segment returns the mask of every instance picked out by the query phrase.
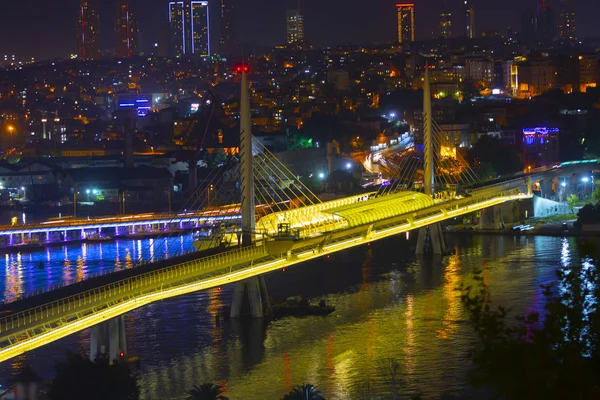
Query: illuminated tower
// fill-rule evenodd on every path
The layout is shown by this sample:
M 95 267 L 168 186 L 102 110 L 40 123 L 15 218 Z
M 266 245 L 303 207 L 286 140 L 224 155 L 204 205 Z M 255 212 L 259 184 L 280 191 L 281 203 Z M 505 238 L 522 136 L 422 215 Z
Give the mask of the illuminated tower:
M 575 4 L 575 0 L 559 0 L 559 13 L 558 34 L 561 39 L 570 40 L 575 40 L 576 38 Z
M 464 0 L 465 10 L 465 21 L 466 29 L 465 33 L 467 38 L 472 39 L 475 37 L 475 13 L 474 8 L 471 0 Z
M 221 31 L 219 51 L 222 53 L 229 53 L 233 52 L 235 45 L 235 41 L 234 37 L 235 33 L 234 26 L 234 0 L 221 0 L 220 19 L 220 31 Z
M 415 5 L 412 3 L 401 3 L 397 4 L 396 3 L 397 13 L 398 43 L 414 42 L 415 38 Z
M 446 6 L 446 2 L 444 2 L 444 5 L 442 13 L 440 15 L 440 33 L 442 38 L 449 38 L 452 36 L 451 27 L 451 13 L 449 13 Z
M 99 31 L 99 19 L 92 0 L 80 0 L 78 15 L 78 27 L 77 31 L 78 53 L 79 58 L 92 60 L 99 58 L 99 54 L 100 54 L 98 45 Z
M 300 15 L 299 9 L 287 10 L 287 16 L 286 20 L 287 28 L 287 44 L 294 44 L 299 43 L 304 41 L 304 36 L 303 17 L 301 13 Z
M 210 46 L 209 15 L 208 1 L 191 1 L 190 5 L 191 11 L 191 50 L 192 54 L 196 54 L 204 57 L 211 55 Z
M 138 30 L 134 12 L 131 0 L 118 0 L 117 5 L 117 12 L 115 28 L 116 38 L 116 43 L 115 52 L 117 57 L 122 58 L 130 57 L 137 53 Z
M 177 1 L 169 3 L 169 21 L 171 29 L 171 34 L 176 55 L 193 54 L 202 56 L 206 56 L 210 55 L 210 31 L 209 18 L 208 1 L 201 1 Z
M 186 49 L 184 37 L 185 28 L 184 3 L 182 2 L 169 2 L 169 19 L 172 43 L 175 55 L 180 56 L 186 53 Z

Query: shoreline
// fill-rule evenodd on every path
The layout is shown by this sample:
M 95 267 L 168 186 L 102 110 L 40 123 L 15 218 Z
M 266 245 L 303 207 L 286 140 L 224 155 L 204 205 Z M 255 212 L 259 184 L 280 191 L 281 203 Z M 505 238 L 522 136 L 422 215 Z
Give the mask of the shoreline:
M 570 230 L 566 231 L 558 229 L 549 229 L 541 231 L 537 230 L 525 231 L 499 230 L 448 230 L 444 231 L 444 234 L 459 235 L 483 235 L 506 236 L 538 236 L 561 237 L 582 237 L 599 236 L 600 232 L 593 232 L 589 231 L 587 232 Z

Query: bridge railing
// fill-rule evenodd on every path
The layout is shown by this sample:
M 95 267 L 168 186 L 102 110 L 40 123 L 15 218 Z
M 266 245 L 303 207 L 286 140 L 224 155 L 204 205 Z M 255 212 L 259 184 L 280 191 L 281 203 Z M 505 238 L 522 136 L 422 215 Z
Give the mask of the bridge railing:
M 58 316 L 67 311 L 73 311 L 85 309 L 89 309 L 92 304 L 97 304 L 98 300 L 103 300 L 105 306 L 125 301 L 146 290 L 155 289 L 175 279 L 196 276 L 202 273 L 215 272 L 221 270 L 232 269 L 236 263 L 246 263 L 265 256 L 265 246 L 257 246 L 256 247 L 242 248 L 212 256 L 179 264 L 125 279 L 90 290 L 50 302 L 44 305 L 25 310 L 6 317 L 0 318 L 0 333 L 7 333 L 31 325 L 35 326 L 52 316 Z M 28 332 L 28 336 L 33 336 L 37 332 Z M 16 337 L 9 341 L 9 342 L 18 341 Z M 222 267 L 230 265 L 226 268 Z
M 54 221 L 46 221 L 13 226 L 11 225 L 0 225 L 0 235 L 7 231 L 21 230 L 26 229 L 31 230 L 35 229 L 44 230 L 55 228 L 67 228 L 82 226 L 91 226 L 102 225 L 100 226 L 119 224 L 148 223 L 151 221 L 161 220 L 161 223 L 168 222 L 175 219 L 180 219 L 184 221 L 189 221 L 199 219 L 216 219 L 235 216 L 236 214 L 225 213 L 223 214 L 209 215 L 204 212 L 198 212 L 189 215 L 169 214 L 155 214 L 151 216 L 137 217 L 133 216 L 129 217 L 108 217 L 92 219 L 66 219 L 62 222 Z
M 125 267 L 120 269 L 114 267 L 112 268 L 108 268 L 102 271 L 89 274 L 82 279 L 74 279 L 58 283 L 45 287 L 21 293 L 10 299 L 4 300 L 2 303 L 6 305 L 16 301 L 29 298 L 79 283 L 88 279 L 92 279 L 97 277 L 109 275 L 113 273 L 130 269 Z M 155 257 L 150 261 L 133 261 L 133 268 L 147 264 L 166 260 L 170 258 L 165 255 L 161 256 Z M 173 256 L 179 256 L 191 253 L 196 251 L 195 249 L 191 248 L 181 253 L 177 253 Z
M 51 323 L 61 324 L 76 320 L 103 309 L 114 306 L 132 299 L 141 297 L 146 294 L 161 292 L 168 288 L 180 288 L 189 283 L 198 283 L 200 277 L 220 276 L 252 265 L 282 258 L 283 255 L 267 255 L 266 246 L 255 246 L 246 248 L 240 248 L 216 255 L 182 263 L 128 278 L 36 307 L 0 318 L 1 347 L 17 343 L 26 338 L 30 338 L 52 328 Z M 520 194 L 519 190 L 514 188 L 509 190 L 505 190 L 462 199 L 453 204 L 436 205 L 414 215 L 417 221 L 442 213 L 447 215 L 460 208 L 495 198 Z M 344 236 L 340 236 L 339 240 L 343 240 Z

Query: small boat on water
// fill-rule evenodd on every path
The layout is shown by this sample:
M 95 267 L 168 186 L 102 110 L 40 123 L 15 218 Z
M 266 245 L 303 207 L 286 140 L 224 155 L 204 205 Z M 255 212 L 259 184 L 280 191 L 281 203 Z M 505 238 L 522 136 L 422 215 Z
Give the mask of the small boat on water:
M 112 241 L 114 239 L 110 236 L 103 236 L 99 234 L 95 233 L 90 235 L 86 237 L 86 242 L 93 243 L 100 243 Z
M 335 311 L 335 306 L 327 305 L 324 299 L 320 300 L 318 304 L 311 304 L 310 300 L 306 297 L 290 297 L 284 303 L 273 305 L 271 307 L 271 315 L 275 318 L 287 316 L 298 316 L 319 315 L 323 316 L 328 315 Z
M 147 238 L 159 236 L 164 233 L 161 231 L 139 231 L 141 232 L 129 233 L 125 235 L 128 238 L 137 238 L 141 239 L 142 238 Z
M 20 252 L 31 252 L 43 249 L 43 245 L 38 241 L 40 240 L 32 239 L 18 244 L 14 244 L 9 247 L 4 248 L 0 250 L 3 254 L 7 253 Z

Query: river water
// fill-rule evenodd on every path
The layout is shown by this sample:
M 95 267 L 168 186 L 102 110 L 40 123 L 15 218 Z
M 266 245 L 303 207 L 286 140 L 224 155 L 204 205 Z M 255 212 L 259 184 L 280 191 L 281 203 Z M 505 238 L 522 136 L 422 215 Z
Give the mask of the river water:
M 126 315 L 129 354 L 140 358 L 142 399 L 184 399 L 192 385 L 207 382 L 222 383 L 230 400 L 279 399 L 297 384 L 307 382 L 317 385 L 327 399 L 362 399 L 385 394 L 387 388 L 382 381 L 381 364 L 393 358 L 400 364 L 404 398 L 419 392 L 425 399 L 450 398 L 479 398 L 480 394 L 469 386 L 467 378 L 474 335 L 465 317 L 455 288 L 462 282 L 468 282 L 471 271 L 482 268 L 494 301 L 513 309 L 516 314 L 543 309 L 540 285 L 553 281 L 559 265 L 579 264 L 575 239 L 551 237 L 467 236 L 448 237 L 448 243 L 457 253 L 442 259 L 424 261 L 413 257 L 414 239 L 399 236 L 269 274 L 266 278 L 269 293 L 276 301 L 295 295 L 307 295 L 314 299 L 324 298 L 337 309 L 327 317 L 284 318 L 269 322 L 234 322 L 215 316 L 232 298 L 232 287 L 223 287 L 153 304 Z M 146 241 L 103 245 L 101 250 L 91 246 L 51 251 L 44 271 L 36 267 L 37 254 L 21 258 L 19 284 L 12 282 L 9 263 L 0 283 L 5 300 L 19 288 L 32 288 L 44 284 L 43 275 L 58 280 L 66 274 L 88 273 L 101 268 L 115 267 L 117 255 L 122 269 L 128 257 L 138 256 Z M 0 383 L 5 383 L 19 366 L 30 364 L 45 378 L 51 378 L 55 361 L 63 357 L 66 350 L 89 351 L 89 329 L 0 364 Z M 188 241 L 180 239 L 179 246 L 187 246 Z M 162 251 L 163 245 L 155 246 L 155 253 Z

